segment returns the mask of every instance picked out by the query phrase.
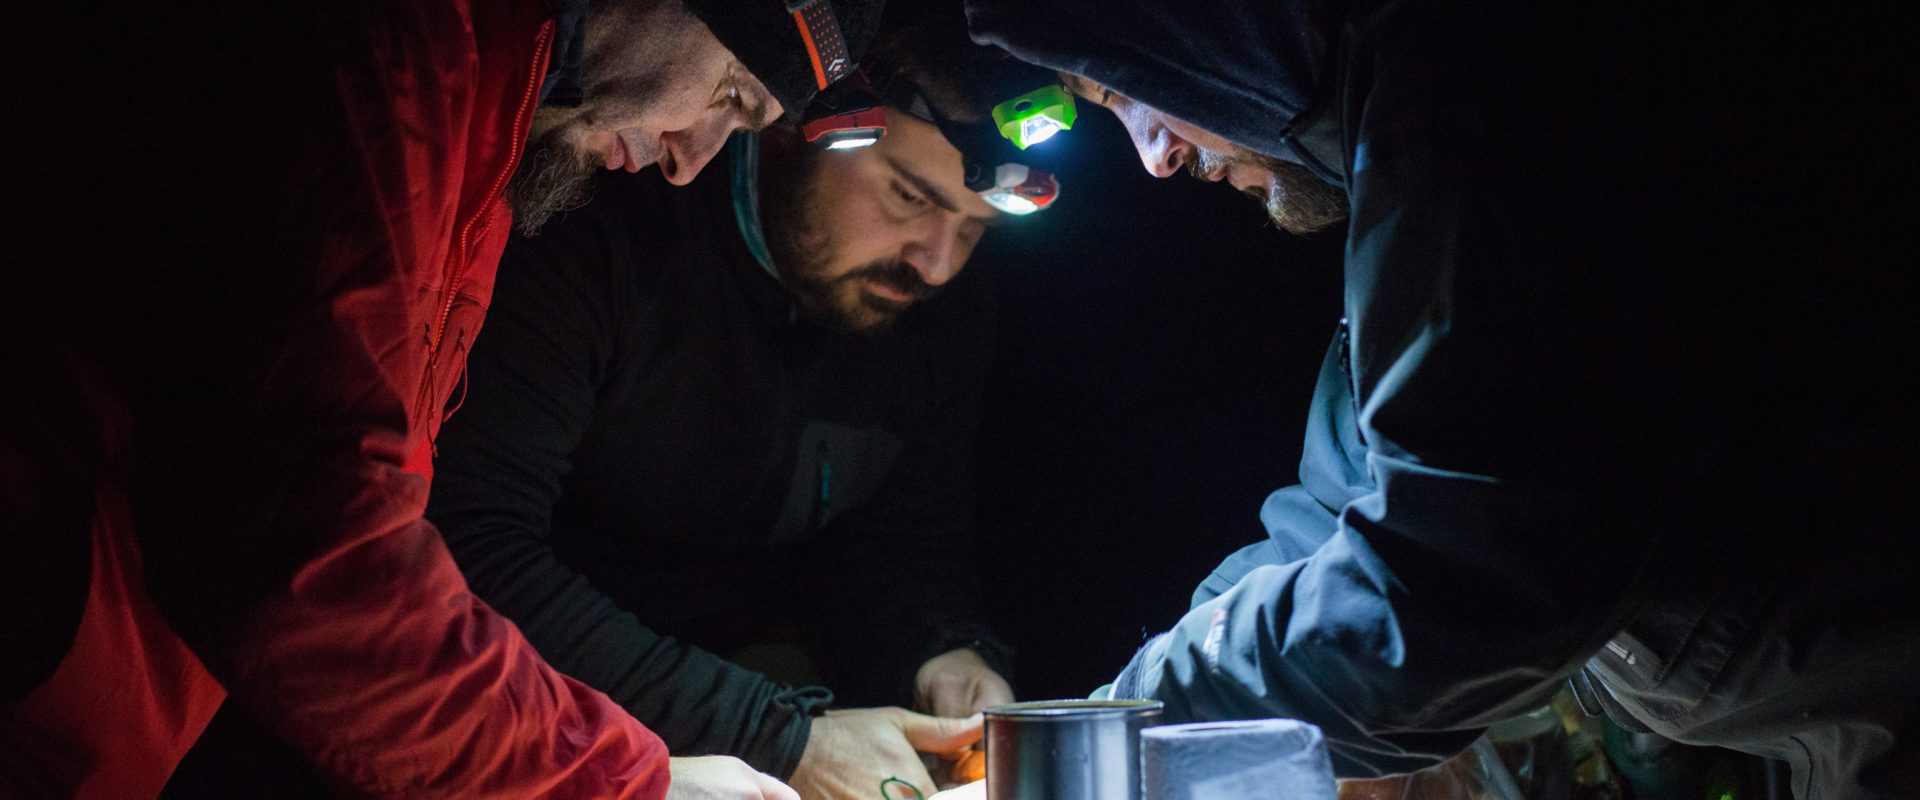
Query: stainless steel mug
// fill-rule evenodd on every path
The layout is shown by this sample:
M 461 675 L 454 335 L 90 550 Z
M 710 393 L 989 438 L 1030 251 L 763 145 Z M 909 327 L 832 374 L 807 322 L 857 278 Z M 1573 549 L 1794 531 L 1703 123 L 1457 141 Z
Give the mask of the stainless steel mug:
M 987 768 L 986 800 L 1141 800 L 1140 757 L 1140 730 L 1158 723 L 1163 704 L 1154 700 L 1057 700 L 995 706 L 984 709 Z

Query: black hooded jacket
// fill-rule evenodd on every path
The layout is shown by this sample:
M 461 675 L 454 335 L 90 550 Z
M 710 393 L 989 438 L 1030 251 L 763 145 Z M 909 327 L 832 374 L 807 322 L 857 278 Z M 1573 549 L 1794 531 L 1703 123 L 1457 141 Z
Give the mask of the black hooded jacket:
M 1912 64 L 1889 19 L 1838 19 L 1832 10 L 1715 12 L 1544 2 L 1411 2 L 968 0 L 974 36 L 1034 63 L 1074 73 L 1259 152 L 1323 167 L 1348 191 L 1345 318 L 1321 379 L 1298 486 L 1275 494 L 1262 514 L 1273 538 L 1236 555 L 1195 595 L 1196 607 L 1121 673 L 1115 693 L 1165 700 L 1167 721 L 1293 716 L 1322 726 L 1340 775 L 1410 771 L 1466 746 L 1486 725 L 1538 705 L 1584 667 L 1622 712 L 1670 737 L 1735 747 L 1791 761 L 1803 796 L 1916 796 L 1920 786 L 1914 737 L 1920 640 L 1910 576 L 1920 563 L 1911 528 L 1915 466 L 1913 356 L 1914 245 L 1898 231 L 1912 214 L 1916 160 L 1898 132 L 1913 128 Z
M 436 479 L 428 510 L 476 594 L 516 623 L 549 663 L 613 698 L 660 736 L 675 754 L 732 754 L 777 777 L 791 774 L 805 750 L 813 715 L 832 696 L 817 687 L 791 687 L 724 658 L 751 644 L 792 641 L 806 647 L 823 679 L 847 705 L 907 705 L 919 664 L 940 653 L 971 645 L 1005 675 L 1011 655 L 980 622 L 972 560 L 970 453 L 992 336 L 985 275 L 968 272 L 885 331 L 871 336 L 839 333 L 795 313 L 790 294 L 752 258 L 736 224 L 725 163 L 686 188 L 671 187 L 656 174 L 605 176 L 591 204 L 508 246 L 488 327 L 468 359 L 471 389 L 437 441 Z

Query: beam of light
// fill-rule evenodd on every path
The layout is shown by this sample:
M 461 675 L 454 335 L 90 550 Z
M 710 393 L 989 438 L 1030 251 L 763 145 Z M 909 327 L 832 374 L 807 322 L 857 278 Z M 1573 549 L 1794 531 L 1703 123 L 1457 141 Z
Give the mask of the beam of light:
M 1054 120 L 1043 117 L 1033 117 L 1022 122 L 1022 138 L 1026 147 L 1048 140 L 1061 131 L 1062 127 Z
M 878 137 L 861 137 L 855 138 L 840 139 L 829 144 L 826 149 L 833 150 L 838 150 L 860 148 L 873 145 L 878 141 Z
M 998 191 L 984 194 L 983 198 L 991 205 L 1001 212 L 1013 215 L 1024 215 L 1033 213 L 1039 209 L 1038 205 L 1032 201 L 1015 193 L 1007 191 Z

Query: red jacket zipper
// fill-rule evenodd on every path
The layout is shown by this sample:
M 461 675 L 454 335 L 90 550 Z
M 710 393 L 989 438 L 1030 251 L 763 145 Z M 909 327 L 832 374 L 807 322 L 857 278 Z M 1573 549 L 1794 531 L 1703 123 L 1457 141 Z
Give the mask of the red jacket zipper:
M 504 170 L 498 173 L 483 202 L 461 227 L 456 261 L 453 267 L 459 271 L 449 277 L 434 332 L 429 344 L 426 369 L 417 399 L 420 415 L 418 422 L 424 422 L 435 406 L 433 392 L 439 357 L 452 307 L 470 268 L 470 248 L 474 238 L 485 233 L 491 222 L 491 210 L 517 167 L 529 125 L 528 116 L 537 104 L 536 93 L 546 69 L 554 23 L 550 19 L 542 24 L 523 96 L 515 114 L 508 161 Z M 478 231 L 475 225 L 484 225 Z

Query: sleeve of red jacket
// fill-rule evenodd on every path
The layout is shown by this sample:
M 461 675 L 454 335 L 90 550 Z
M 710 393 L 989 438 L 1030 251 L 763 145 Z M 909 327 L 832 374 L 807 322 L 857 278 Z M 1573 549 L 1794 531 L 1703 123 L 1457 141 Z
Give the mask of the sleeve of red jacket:
M 658 739 L 601 694 L 548 668 L 513 625 L 472 596 L 435 530 L 421 518 L 429 487 L 400 467 L 445 398 L 421 396 L 433 301 L 449 248 L 466 246 L 465 209 L 496 192 L 511 159 L 481 159 L 515 134 L 496 115 L 517 118 L 544 63 L 546 27 L 541 6 L 467 8 L 455 3 L 349 3 L 309 9 L 223 10 L 221 24 L 208 30 L 189 17 L 148 21 L 178 60 L 163 65 L 193 90 L 138 125 L 172 191 L 135 223 L 155 230 L 134 280 L 144 288 L 132 459 L 133 506 L 152 593 L 167 619 L 245 706 L 314 762 L 346 795 L 387 797 L 663 797 L 668 783 L 666 751 Z M 495 266 L 483 256 L 471 267 L 485 278 Z

